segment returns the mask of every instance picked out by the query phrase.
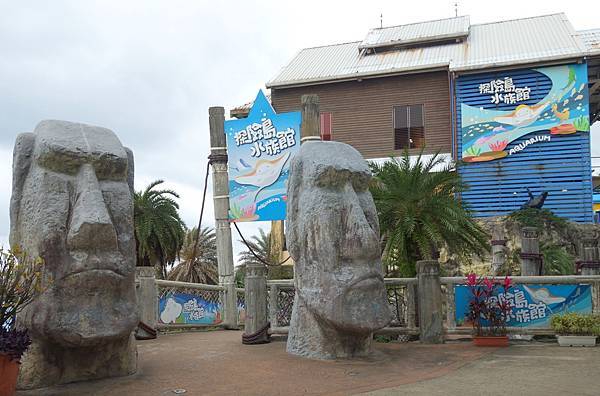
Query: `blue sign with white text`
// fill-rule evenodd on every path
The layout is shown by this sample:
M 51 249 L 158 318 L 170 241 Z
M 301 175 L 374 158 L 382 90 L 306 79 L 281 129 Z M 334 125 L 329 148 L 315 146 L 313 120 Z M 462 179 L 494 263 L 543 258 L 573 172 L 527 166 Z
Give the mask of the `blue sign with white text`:
M 493 298 L 500 300 L 506 300 L 512 308 L 507 327 L 526 327 L 549 328 L 551 315 L 560 314 L 569 312 L 592 313 L 591 285 L 571 284 L 552 285 L 540 284 L 518 284 L 511 287 L 508 292 L 499 294 Z M 455 285 L 456 322 L 458 326 L 470 326 L 472 322 L 468 320 L 469 305 L 472 295 L 469 287 L 465 285 Z
M 301 112 L 293 112 L 276 114 L 271 105 L 260 90 L 247 118 L 224 121 L 228 155 L 230 217 L 231 221 L 263 221 L 284 220 L 286 215 L 287 183 L 291 158 L 300 148 L 300 134 Z

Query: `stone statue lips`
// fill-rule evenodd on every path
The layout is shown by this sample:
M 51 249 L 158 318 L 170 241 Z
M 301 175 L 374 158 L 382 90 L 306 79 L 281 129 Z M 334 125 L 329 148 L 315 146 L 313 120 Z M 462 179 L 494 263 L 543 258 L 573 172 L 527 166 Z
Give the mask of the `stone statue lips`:
M 376 272 L 372 272 L 363 275 L 359 277 L 350 284 L 348 288 L 356 288 L 367 289 L 380 287 L 384 287 L 384 280 L 382 275 Z
M 105 257 L 95 257 L 84 259 L 82 260 L 72 256 L 74 260 L 73 265 L 74 269 L 66 273 L 60 280 L 82 279 L 86 278 L 111 280 L 116 281 L 122 281 L 126 278 L 126 274 L 121 269 L 124 265 L 120 265 L 117 263 L 122 262 L 123 258 L 112 254 Z

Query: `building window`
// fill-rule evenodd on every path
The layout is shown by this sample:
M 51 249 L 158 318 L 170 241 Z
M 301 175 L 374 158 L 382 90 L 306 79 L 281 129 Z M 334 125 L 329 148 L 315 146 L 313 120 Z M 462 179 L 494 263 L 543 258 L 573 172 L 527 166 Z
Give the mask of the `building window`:
M 326 141 L 332 141 L 332 113 L 328 112 L 321 112 L 320 115 L 320 126 L 321 140 Z
M 394 149 L 398 150 L 407 148 L 411 149 L 424 147 L 425 143 L 424 120 L 424 113 L 422 103 L 417 105 L 403 106 L 393 106 L 393 113 L 394 135 Z

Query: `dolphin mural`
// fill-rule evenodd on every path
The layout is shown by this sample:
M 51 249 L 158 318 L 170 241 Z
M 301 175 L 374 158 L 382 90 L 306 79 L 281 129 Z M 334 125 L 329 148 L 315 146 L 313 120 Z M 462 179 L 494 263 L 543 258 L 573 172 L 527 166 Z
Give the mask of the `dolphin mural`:
M 259 188 L 255 193 L 254 198 L 256 202 L 256 198 L 261 190 L 271 185 L 277 181 L 283 168 L 290 156 L 290 152 L 288 152 L 272 160 L 267 160 L 263 159 L 256 161 L 253 168 L 247 173 L 234 177 L 235 182 L 244 185 L 251 185 Z
M 525 285 L 523 287 L 535 302 L 542 302 L 547 305 L 556 304 L 560 303 L 565 301 L 565 298 L 560 296 L 553 296 L 547 288 L 541 288 L 536 290 L 532 289 Z

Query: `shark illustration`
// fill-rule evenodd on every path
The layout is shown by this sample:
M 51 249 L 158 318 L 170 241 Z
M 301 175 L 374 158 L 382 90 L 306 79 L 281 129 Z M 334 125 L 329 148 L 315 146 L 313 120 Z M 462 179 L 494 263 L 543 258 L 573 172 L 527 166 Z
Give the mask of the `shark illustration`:
M 289 158 L 290 153 L 288 152 L 273 160 L 258 160 L 253 167 L 248 173 L 235 177 L 234 178 L 235 182 L 244 185 L 250 185 L 258 187 L 258 189 L 255 193 L 254 198 L 256 202 L 256 198 L 261 190 L 271 185 L 277 181 L 285 164 Z
M 565 297 L 555 296 L 552 295 L 547 288 L 542 288 L 534 290 L 523 284 L 523 287 L 535 302 L 542 302 L 547 305 L 555 304 L 560 303 L 565 301 Z

